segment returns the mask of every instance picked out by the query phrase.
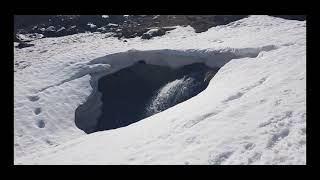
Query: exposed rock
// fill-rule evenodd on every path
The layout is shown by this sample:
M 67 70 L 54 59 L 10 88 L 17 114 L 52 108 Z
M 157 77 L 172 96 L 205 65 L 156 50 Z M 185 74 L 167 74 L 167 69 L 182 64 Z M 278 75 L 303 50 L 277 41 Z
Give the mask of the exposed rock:
M 76 27 L 77 26 L 70 26 L 70 27 L 66 29 L 66 34 L 69 35 L 75 34 L 79 32 L 78 31 Z
M 106 33 L 107 32 L 107 28 L 105 26 L 101 26 L 103 27 L 97 28 L 97 32 Z
M 161 28 L 157 29 L 152 29 L 143 34 L 142 34 L 141 38 L 144 39 L 151 39 L 152 37 L 161 36 L 167 33 L 165 32 L 167 31 L 175 29 L 173 28 Z
M 14 34 L 14 42 L 21 42 L 21 40 L 16 36 L 18 35 Z
M 205 75 L 204 82 L 207 82 L 208 80 L 208 82 L 213 78 L 216 73 L 216 71 L 208 71 Z
M 30 34 L 35 33 L 42 34 L 46 37 L 57 37 L 87 32 L 114 33 L 114 37 L 123 38 L 129 38 L 140 37 L 143 39 L 150 39 L 153 37 L 165 35 L 167 31 L 174 29 L 175 28 L 168 29 L 165 27 L 172 26 L 187 26 L 189 25 L 194 28 L 196 33 L 206 32 L 209 28 L 220 25 L 224 25 L 243 18 L 248 17 L 248 15 L 108 15 L 107 18 L 103 15 L 18 15 L 14 17 L 14 34 Z M 270 15 L 287 19 L 304 20 L 306 19 L 306 15 Z M 14 36 L 15 43 L 20 41 Z M 149 29 L 158 29 L 152 31 Z
M 39 16 L 19 15 L 15 17 L 15 33 L 19 32 L 20 34 L 37 33 L 43 34 L 46 37 L 56 37 L 89 31 L 90 32 L 100 32 L 104 33 L 111 32 L 115 32 L 118 38 L 126 37 L 124 38 L 132 38 L 143 35 L 145 33 L 152 27 L 157 27 L 161 29 L 158 32 L 150 36 L 152 37 L 165 34 L 163 28 L 167 26 L 172 26 L 179 25 L 183 26 L 190 25 L 196 29 L 196 32 L 201 32 L 205 31 L 209 28 L 218 24 L 224 23 L 241 18 L 246 16 L 222 15 L 149 15 L 132 15 L 128 16 L 120 15 L 108 15 L 108 18 L 105 18 L 101 15 L 53 15 Z M 150 38 L 149 35 L 144 35 L 144 38 Z M 216 20 L 211 18 L 216 16 Z M 219 16 L 225 17 L 223 19 Z M 61 29 L 63 27 L 66 29 Z
M 17 34 L 15 35 L 16 41 L 14 42 L 30 42 L 36 39 L 40 39 L 44 37 L 43 36 L 42 34 L 35 33 L 31 33 L 33 34 Z
M 55 37 L 56 35 L 56 28 L 53 26 L 49 26 L 48 29 L 47 27 L 43 33 L 44 36 L 49 37 Z
M 231 23 L 231 22 L 239 20 L 243 18 L 248 17 L 248 15 L 194 15 L 192 16 L 187 16 L 187 20 L 188 18 L 190 21 L 190 25 L 194 28 L 196 33 L 199 33 L 207 31 L 209 28 L 220 25 L 225 25 Z
M 61 36 L 62 36 L 66 35 L 67 31 L 65 27 L 62 27 L 56 31 L 56 35 Z
M 142 39 L 151 39 L 153 37 L 160 36 L 165 34 L 165 30 L 164 32 L 162 29 L 152 29 L 148 31 L 141 36 Z
M 16 47 L 20 49 L 28 47 L 34 46 L 34 44 L 29 44 L 25 42 L 20 42 Z

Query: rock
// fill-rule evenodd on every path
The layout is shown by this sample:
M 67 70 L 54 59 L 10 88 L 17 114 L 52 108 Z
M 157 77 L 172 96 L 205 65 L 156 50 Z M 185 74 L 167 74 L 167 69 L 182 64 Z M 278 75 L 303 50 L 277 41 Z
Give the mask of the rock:
M 46 29 L 44 30 L 46 31 L 56 31 L 56 28 L 54 26 L 50 26 Z
M 70 27 L 66 29 L 66 35 L 70 35 L 75 34 L 79 32 L 76 26 L 70 26 Z
M 20 42 L 16 47 L 20 49 L 28 47 L 34 46 L 34 44 L 29 44 L 25 42 Z
M 144 39 L 151 39 L 152 37 L 161 36 L 165 34 L 167 30 L 163 28 L 159 28 L 161 29 L 152 29 L 143 34 L 142 34 L 141 38 Z
M 114 33 L 113 37 L 118 37 L 116 38 L 121 39 L 123 36 L 124 35 L 120 32 L 115 34 Z
M 207 31 L 209 28 L 214 27 L 220 25 L 225 25 L 235 21 L 239 20 L 243 18 L 248 17 L 248 15 L 195 15 L 191 16 L 187 16 L 190 21 L 190 25 L 194 28 L 196 33 L 199 33 Z
M 56 31 L 58 32 L 65 31 L 67 29 L 65 27 L 61 27 L 61 28 Z
M 34 40 L 43 38 L 43 35 L 41 34 L 35 33 L 31 33 L 33 34 L 16 34 L 15 36 L 17 41 L 14 42 L 30 42 Z
M 67 32 L 67 31 L 65 27 L 62 27 L 56 31 L 56 35 L 59 36 L 65 36 Z
M 43 35 L 46 37 L 56 37 L 56 28 L 54 26 L 50 26 L 44 30 Z
M 14 29 L 14 34 L 28 34 L 35 33 L 42 34 L 46 37 L 57 37 L 86 32 L 85 31 L 107 33 L 112 32 L 116 34 L 115 37 L 122 38 L 133 38 L 139 36 L 139 37 L 143 36 L 142 39 L 150 39 L 153 37 L 164 35 L 166 32 L 175 28 L 168 29 L 164 27 L 171 26 L 178 26 L 176 25 L 185 26 L 189 25 L 194 28 L 196 33 L 200 33 L 206 31 L 210 28 L 219 25 L 227 24 L 245 17 L 248 15 L 132 15 L 128 16 L 122 15 L 108 15 L 106 19 L 100 15 L 51 15 L 45 16 L 19 15 L 15 16 Z M 147 32 L 152 28 L 157 27 L 156 31 Z M 286 15 L 291 17 L 297 15 Z
M 106 33 L 107 32 L 107 28 L 104 26 L 97 28 L 97 31 L 102 33 Z
M 118 27 L 120 25 L 116 24 L 110 23 L 106 25 L 109 27 Z
M 97 29 L 97 26 L 96 25 L 92 23 L 91 23 L 86 24 L 91 28 L 89 29 Z
M 212 71 L 208 71 L 205 75 L 204 82 L 207 82 L 211 80 L 215 75 L 217 71 L 210 70 Z
M 14 36 L 14 42 L 20 42 L 22 41 L 18 38 L 16 34 Z
M 151 39 L 153 37 L 148 33 L 144 33 L 141 37 L 141 39 Z

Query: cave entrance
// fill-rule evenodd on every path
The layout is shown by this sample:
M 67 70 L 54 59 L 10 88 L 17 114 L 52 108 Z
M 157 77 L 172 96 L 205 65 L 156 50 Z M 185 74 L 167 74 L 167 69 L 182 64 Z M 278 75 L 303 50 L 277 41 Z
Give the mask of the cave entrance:
M 100 113 L 96 121 L 95 127 L 94 127 L 89 130 L 84 127 L 79 127 L 87 133 L 106 130 L 114 129 L 126 126 L 167 109 L 171 107 L 195 96 L 205 89 L 208 85 L 211 78 L 215 75 L 219 68 L 211 68 L 202 63 L 196 63 L 183 66 L 179 68 L 172 68 L 163 66 L 147 64 L 143 61 L 140 61 L 131 66 L 120 70 L 112 74 L 105 75 L 98 80 L 98 90 L 102 95 L 100 99 L 102 103 L 100 107 Z

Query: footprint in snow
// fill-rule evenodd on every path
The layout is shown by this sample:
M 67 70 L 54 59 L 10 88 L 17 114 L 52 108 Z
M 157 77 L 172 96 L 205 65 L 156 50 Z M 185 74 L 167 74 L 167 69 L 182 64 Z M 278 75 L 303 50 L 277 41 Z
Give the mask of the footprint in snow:
M 250 142 L 248 144 L 247 142 L 244 146 L 245 149 L 248 150 L 252 150 L 255 146 L 255 144 Z
M 38 120 L 36 123 L 37 127 L 42 128 L 46 127 L 45 126 L 45 124 L 44 120 Z
M 227 152 L 216 153 L 218 154 L 214 153 L 209 155 L 209 159 L 208 161 L 209 165 L 219 165 L 221 164 L 229 158 L 233 153 L 233 151 L 225 151 Z
M 36 101 L 37 101 L 41 98 L 38 96 L 28 96 L 28 99 L 33 102 Z
M 36 108 L 35 107 L 34 112 L 36 115 L 40 114 L 42 110 L 40 109 L 42 108 Z
M 269 139 L 267 143 L 266 148 L 271 148 L 276 145 L 276 143 L 283 139 L 289 135 L 290 131 L 288 128 L 286 128 L 280 131 L 275 134 L 272 135 Z
M 255 163 L 261 159 L 262 154 L 259 152 L 255 152 L 252 157 L 248 158 L 248 164 L 252 164 Z

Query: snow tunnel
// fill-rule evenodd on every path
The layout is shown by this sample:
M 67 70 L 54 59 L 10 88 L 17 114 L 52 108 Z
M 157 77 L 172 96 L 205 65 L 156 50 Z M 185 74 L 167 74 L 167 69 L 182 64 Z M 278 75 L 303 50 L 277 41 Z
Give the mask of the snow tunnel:
M 99 131 L 114 129 L 126 126 L 168 109 L 197 95 L 207 87 L 211 79 L 221 67 L 232 59 L 237 59 L 246 57 L 250 58 L 257 57 L 261 51 L 269 51 L 277 48 L 271 44 L 263 47 L 234 49 L 235 48 L 227 48 L 220 50 L 203 51 L 187 50 L 183 51 L 166 49 L 162 50 L 139 51 L 133 50 L 111 54 L 93 60 L 87 65 L 98 65 L 97 67 L 102 64 L 110 66 L 110 68 L 101 72 L 96 69 L 91 69 L 90 73 L 91 77 L 90 83 L 93 90 L 88 99 L 75 110 L 75 123 L 77 127 L 87 133 L 91 133 Z
M 91 102 L 83 107 L 79 106 L 76 111 L 75 121 L 77 126 L 85 132 L 90 133 L 106 130 L 114 129 L 126 126 L 165 110 L 191 98 L 197 95 L 207 87 L 211 78 L 216 74 L 219 68 L 212 68 L 202 63 L 195 63 L 175 68 L 165 66 L 148 64 L 141 60 L 130 66 L 122 69 L 114 73 L 105 75 L 98 79 L 98 85 L 97 89 L 101 95 L 95 98 L 97 100 Z M 95 123 L 87 124 L 84 120 L 86 118 L 96 118 Z

